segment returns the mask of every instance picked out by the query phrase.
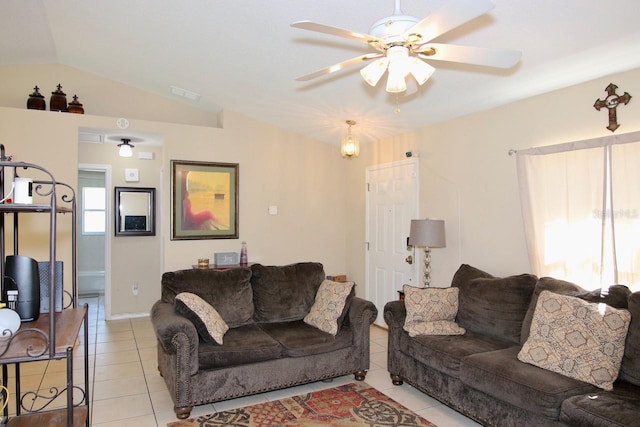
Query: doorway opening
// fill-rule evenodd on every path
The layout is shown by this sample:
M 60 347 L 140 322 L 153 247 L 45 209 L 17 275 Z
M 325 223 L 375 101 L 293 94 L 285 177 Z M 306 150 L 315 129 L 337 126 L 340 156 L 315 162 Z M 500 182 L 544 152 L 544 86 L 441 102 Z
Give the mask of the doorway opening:
M 110 224 L 108 213 L 110 209 L 110 200 L 107 189 L 110 188 L 111 173 L 109 165 L 96 165 L 80 164 L 78 168 L 78 209 L 77 234 L 78 293 L 80 297 L 105 297 L 108 293 L 110 254 Z

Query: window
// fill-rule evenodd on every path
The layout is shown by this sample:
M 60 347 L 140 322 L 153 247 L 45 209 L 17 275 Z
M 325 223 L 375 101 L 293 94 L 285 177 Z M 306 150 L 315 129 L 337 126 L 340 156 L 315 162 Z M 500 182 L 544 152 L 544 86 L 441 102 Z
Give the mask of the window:
M 524 221 L 530 260 L 534 273 L 540 276 L 549 276 L 569 281 L 588 289 L 606 288 L 614 284 L 624 284 L 634 291 L 640 290 L 640 190 L 637 184 L 640 180 L 640 132 L 518 151 L 517 158 Z
M 101 234 L 105 234 L 106 220 L 106 192 L 105 188 L 97 187 L 82 187 L 82 233 L 86 235 Z

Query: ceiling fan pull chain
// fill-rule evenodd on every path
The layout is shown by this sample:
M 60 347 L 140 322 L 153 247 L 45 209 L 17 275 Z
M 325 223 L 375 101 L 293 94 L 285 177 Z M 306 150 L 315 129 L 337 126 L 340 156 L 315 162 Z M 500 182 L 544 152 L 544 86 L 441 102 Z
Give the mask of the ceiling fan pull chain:
M 396 94 L 396 107 L 394 111 L 395 114 L 399 114 L 401 110 L 400 111 L 399 104 L 399 96 L 397 92 Z

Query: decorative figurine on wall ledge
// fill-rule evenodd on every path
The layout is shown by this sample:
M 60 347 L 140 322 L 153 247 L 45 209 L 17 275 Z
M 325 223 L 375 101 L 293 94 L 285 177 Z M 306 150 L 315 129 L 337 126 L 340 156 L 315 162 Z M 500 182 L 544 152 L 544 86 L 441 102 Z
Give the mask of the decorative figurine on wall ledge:
M 617 86 L 611 82 L 605 89 L 608 95 L 604 100 L 599 99 L 598 98 L 594 104 L 594 108 L 599 111 L 604 107 L 608 108 L 609 118 L 609 124 L 606 128 L 613 132 L 620 126 L 617 122 L 617 114 L 616 110 L 618 105 L 622 103 L 625 105 L 630 101 L 631 95 L 626 92 L 621 96 L 616 94 Z

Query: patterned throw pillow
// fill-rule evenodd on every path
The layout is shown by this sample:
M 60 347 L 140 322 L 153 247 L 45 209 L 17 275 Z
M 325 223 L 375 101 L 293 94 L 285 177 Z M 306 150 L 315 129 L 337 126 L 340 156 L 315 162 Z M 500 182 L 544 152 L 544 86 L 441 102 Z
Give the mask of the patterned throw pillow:
M 416 288 L 404 284 L 403 291 L 405 296 L 404 301 L 407 312 L 403 329 L 409 333 L 409 336 L 414 337 L 420 335 L 461 335 L 465 333 L 465 329 L 456 324 L 454 321 L 458 310 L 458 297 L 459 289 L 455 287 L 445 288 Z
M 529 337 L 518 354 L 519 360 L 599 387 L 610 391 L 618 375 L 624 350 L 626 336 L 631 318 L 629 311 L 585 301 L 575 297 L 556 294 L 545 290 L 539 296 L 533 316 Z
M 309 312 L 304 318 L 304 322 L 321 330 L 335 336 L 338 331 L 338 320 L 342 313 L 347 299 L 354 285 L 354 282 L 336 282 L 328 280 L 324 280 L 320 286 L 316 295 L 314 303 Z
M 175 304 L 177 312 L 188 318 L 195 326 L 199 334 L 205 341 L 222 345 L 224 334 L 228 331 L 229 327 L 219 314 L 214 307 L 195 294 L 187 292 L 181 292 L 175 298 Z

